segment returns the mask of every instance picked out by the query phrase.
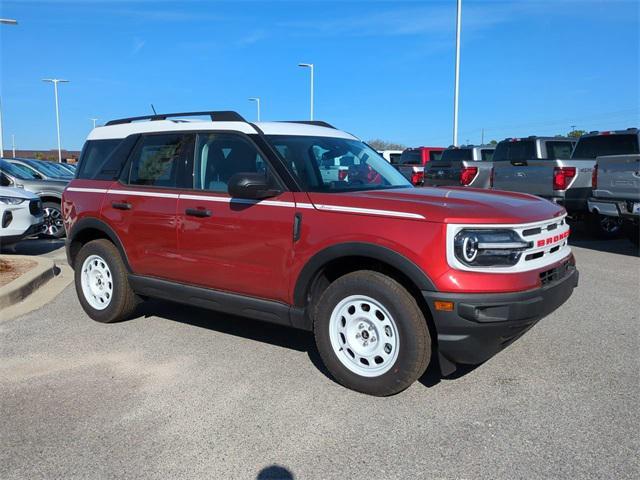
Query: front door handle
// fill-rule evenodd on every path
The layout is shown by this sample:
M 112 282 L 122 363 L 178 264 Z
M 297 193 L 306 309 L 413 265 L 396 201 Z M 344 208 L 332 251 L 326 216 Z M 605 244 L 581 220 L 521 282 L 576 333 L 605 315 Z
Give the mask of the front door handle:
M 125 210 L 129 210 L 133 207 L 132 206 L 129 202 L 123 201 L 125 202 L 112 202 L 112 207 L 116 209 Z
M 209 217 L 213 216 L 211 211 L 207 209 L 197 208 L 187 208 L 185 211 L 186 215 L 191 216 L 203 218 L 205 217 Z

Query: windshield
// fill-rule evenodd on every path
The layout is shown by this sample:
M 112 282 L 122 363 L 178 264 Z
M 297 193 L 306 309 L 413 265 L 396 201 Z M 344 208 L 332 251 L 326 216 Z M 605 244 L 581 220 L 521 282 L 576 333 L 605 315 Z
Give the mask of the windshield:
M 457 161 L 468 160 L 473 160 L 472 149 L 447 149 L 442 153 L 441 160 L 443 162 Z
M 22 160 L 26 163 L 35 169 L 49 177 L 59 178 L 66 177 L 70 177 L 69 173 L 63 173 L 57 170 L 54 165 L 47 162 L 31 160 Z
M 318 192 L 339 192 L 361 190 L 373 190 L 402 187 L 412 188 L 411 184 L 377 152 L 360 141 L 340 138 L 301 136 L 269 135 L 267 138 L 284 159 L 288 167 L 307 191 Z
M 639 154 L 638 138 L 638 134 L 616 134 L 612 135 L 600 135 L 588 137 L 584 137 L 579 140 L 571 157 L 574 159 L 594 159 L 599 156 L 612 155 L 635 154 Z
M 493 157 L 493 161 L 519 161 L 537 159 L 535 144 L 534 141 L 528 140 L 530 141 L 503 141 L 497 144 Z
M 8 174 L 13 177 L 24 180 L 34 180 L 38 178 L 35 175 L 25 167 L 20 167 L 3 160 L 0 160 L 0 169 Z

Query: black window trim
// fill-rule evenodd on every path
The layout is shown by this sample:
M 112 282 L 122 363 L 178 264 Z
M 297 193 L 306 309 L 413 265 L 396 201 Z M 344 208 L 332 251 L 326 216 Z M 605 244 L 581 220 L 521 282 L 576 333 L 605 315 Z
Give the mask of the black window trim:
M 283 189 L 282 191 L 301 191 L 299 190 L 293 190 L 282 177 L 278 169 L 274 167 L 274 162 L 254 140 L 258 138 L 265 140 L 261 135 L 249 135 L 243 132 L 236 130 L 219 129 L 211 130 L 194 129 L 192 130 L 171 130 L 139 133 L 133 134 L 127 137 L 137 136 L 135 143 L 129 152 L 118 177 L 118 183 L 125 187 L 148 190 L 176 190 L 186 192 L 193 192 L 200 193 L 207 192 L 207 190 L 186 187 L 170 186 L 138 185 L 129 183 L 130 171 L 132 167 L 132 157 L 138 145 L 145 136 L 167 135 L 174 134 L 194 134 L 194 141 L 191 163 L 192 175 L 195 174 L 195 139 L 198 134 L 234 134 L 245 138 L 256 150 L 264 159 L 272 169 L 273 176 Z M 208 191 L 213 194 L 222 194 L 223 192 Z M 276 161 L 283 161 L 277 156 Z

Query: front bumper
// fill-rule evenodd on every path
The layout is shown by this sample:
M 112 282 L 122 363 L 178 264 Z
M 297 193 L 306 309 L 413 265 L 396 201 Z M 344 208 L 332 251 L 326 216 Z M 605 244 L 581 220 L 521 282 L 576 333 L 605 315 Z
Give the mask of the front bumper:
M 447 374 L 455 370 L 455 364 L 478 364 L 485 361 L 503 349 L 518 338 L 542 318 L 554 311 L 570 297 L 578 282 L 579 273 L 572 261 L 567 261 L 550 271 L 540 274 L 545 285 L 537 289 L 520 292 L 495 294 L 466 294 L 423 291 L 422 293 L 432 313 L 437 333 L 438 349 L 443 373 Z M 454 306 L 452 311 L 439 311 L 435 309 L 435 301 L 453 302 Z

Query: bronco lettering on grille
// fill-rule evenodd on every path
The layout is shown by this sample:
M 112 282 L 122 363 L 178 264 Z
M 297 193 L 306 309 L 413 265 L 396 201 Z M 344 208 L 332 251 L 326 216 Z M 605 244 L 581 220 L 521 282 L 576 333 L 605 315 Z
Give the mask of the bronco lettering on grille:
M 537 241 L 537 247 L 542 247 L 547 245 L 551 245 L 560 241 L 568 237 L 570 233 L 568 229 L 566 232 L 546 238 L 547 239 L 541 239 Z

